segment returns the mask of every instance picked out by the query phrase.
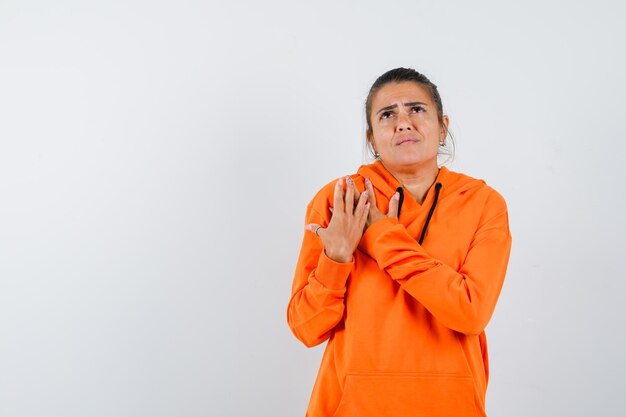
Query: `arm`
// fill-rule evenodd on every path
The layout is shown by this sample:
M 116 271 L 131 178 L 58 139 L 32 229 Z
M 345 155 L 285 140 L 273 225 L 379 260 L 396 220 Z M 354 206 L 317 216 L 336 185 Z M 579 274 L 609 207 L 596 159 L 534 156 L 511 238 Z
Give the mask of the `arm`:
M 292 295 L 288 305 L 287 314 L 287 321 L 294 335 L 308 347 L 316 346 L 329 338 L 332 330 L 342 320 L 344 309 L 344 296 L 346 289 L 345 285 L 354 263 L 338 263 L 327 257 L 324 252 L 322 242 L 315 234 L 305 231 L 302 245 L 296 268 L 292 289 Z M 327 221 L 309 205 L 306 216 L 306 224 L 315 223 L 326 226 Z
M 491 203 L 485 207 L 484 218 L 475 234 L 461 268 L 457 271 L 443 262 L 430 256 L 406 230 L 404 226 L 391 218 L 384 218 L 372 224 L 365 232 L 360 248 L 377 261 L 380 268 L 385 270 L 407 292 L 424 305 L 437 320 L 447 327 L 465 334 L 481 334 L 491 317 L 502 287 L 509 258 L 511 243 L 506 205 L 502 198 L 495 191 Z
M 359 194 L 353 181 L 348 176 L 345 194 L 343 190 L 343 179 L 338 180 L 334 185 L 333 212 L 330 220 L 320 214 L 330 212 L 329 202 L 324 196 L 324 192 L 318 194 L 307 208 L 305 227 L 309 232 L 305 232 L 292 288 L 292 294 L 287 311 L 288 324 L 296 337 L 309 347 L 317 345 L 329 338 L 336 325 L 342 320 L 344 311 L 344 296 L 346 289 L 346 282 L 353 267 L 353 254 L 362 236 L 368 213 L 367 192 Z M 319 211 L 314 208 L 317 204 Z

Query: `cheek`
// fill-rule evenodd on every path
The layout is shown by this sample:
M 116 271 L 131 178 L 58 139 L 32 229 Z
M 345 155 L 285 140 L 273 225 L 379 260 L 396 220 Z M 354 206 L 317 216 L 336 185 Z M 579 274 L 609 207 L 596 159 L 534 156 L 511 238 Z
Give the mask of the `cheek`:
M 441 131 L 439 127 L 434 125 L 421 126 L 423 127 L 420 129 L 418 128 L 419 133 L 429 142 L 433 142 L 438 145 L 441 137 Z
M 394 130 L 388 127 L 383 125 L 379 125 L 374 128 L 373 133 L 373 139 L 374 143 L 378 146 L 384 146 L 390 141 L 394 134 Z

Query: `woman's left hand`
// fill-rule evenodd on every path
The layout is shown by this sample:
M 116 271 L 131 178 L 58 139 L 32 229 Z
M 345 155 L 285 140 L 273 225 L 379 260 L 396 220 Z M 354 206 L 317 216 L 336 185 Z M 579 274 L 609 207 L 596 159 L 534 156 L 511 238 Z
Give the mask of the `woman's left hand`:
M 365 188 L 368 192 L 369 212 L 365 227 L 365 229 L 378 220 L 386 217 L 398 219 L 399 193 L 397 192 L 393 195 L 389 201 L 389 209 L 387 215 L 382 214 L 377 207 L 375 193 L 371 181 L 367 178 L 365 178 Z M 360 193 L 355 189 L 355 194 L 354 201 L 359 201 Z M 329 209 L 333 212 L 333 208 Z
M 365 180 L 365 187 L 368 192 L 368 199 L 370 206 L 368 218 L 366 223 L 366 227 L 368 227 L 372 224 L 381 219 L 387 217 L 397 219 L 399 200 L 399 193 L 397 192 L 393 195 L 389 201 L 389 208 L 388 212 L 386 216 L 380 212 L 377 206 L 376 201 L 375 193 L 371 182 L 367 177 Z

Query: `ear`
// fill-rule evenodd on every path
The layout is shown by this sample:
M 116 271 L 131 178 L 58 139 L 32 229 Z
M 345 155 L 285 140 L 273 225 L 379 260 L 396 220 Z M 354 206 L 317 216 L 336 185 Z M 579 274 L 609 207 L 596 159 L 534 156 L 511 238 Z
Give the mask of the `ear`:
M 447 115 L 443 115 L 442 118 L 442 122 L 443 122 L 441 126 L 440 136 L 439 140 L 442 141 L 446 137 L 448 132 L 449 118 Z
M 366 133 L 366 139 L 369 143 L 374 151 L 374 153 L 378 153 L 377 152 L 374 145 L 373 134 L 371 130 L 367 128 Z

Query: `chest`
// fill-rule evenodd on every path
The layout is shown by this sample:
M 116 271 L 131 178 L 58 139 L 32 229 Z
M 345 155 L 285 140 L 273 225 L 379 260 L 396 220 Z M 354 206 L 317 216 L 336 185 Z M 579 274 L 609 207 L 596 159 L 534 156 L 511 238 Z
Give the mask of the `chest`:
M 441 260 L 457 270 L 461 267 L 468 253 L 481 220 L 481 213 L 467 201 L 457 199 L 450 201 L 442 201 L 436 206 L 426 228 L 429 207 L 413 207 L 401 213 L 399 220 L 405 227 L 408 233 L 418 242 L 425 230 L 422 246 L 430 256 Z

